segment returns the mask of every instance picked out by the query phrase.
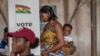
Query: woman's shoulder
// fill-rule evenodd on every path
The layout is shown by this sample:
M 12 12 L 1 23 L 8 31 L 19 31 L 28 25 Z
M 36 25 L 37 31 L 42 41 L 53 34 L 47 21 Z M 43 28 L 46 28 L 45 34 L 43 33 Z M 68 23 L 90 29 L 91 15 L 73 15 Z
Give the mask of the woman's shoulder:
M 61 26 L 62 27 L 61 23 L 57 21 L 56 20 L 54 25 L 57 26 Z

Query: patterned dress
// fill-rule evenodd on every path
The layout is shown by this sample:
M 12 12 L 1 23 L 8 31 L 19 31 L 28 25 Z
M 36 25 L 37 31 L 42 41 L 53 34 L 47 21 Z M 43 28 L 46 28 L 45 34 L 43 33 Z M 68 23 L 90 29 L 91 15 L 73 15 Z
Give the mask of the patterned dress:
M 46 29 L 42 34 L 41 38 L 42 48 L 40 49 L 45 50 L 49 50 L 47 49 L 51 48 L 56 45 L 57 42 L 56 33 L 55 34 L 52 30 Z M 52 53 L 48 54 L 48 56 L 52 56 L 54 55 L 55 56 L 54 52 L 53 51 L 52 55 L 49 55 Z

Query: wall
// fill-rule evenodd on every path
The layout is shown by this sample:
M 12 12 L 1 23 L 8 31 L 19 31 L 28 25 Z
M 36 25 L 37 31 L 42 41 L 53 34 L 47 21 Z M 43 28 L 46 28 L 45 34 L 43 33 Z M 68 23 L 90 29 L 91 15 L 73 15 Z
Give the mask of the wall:
M 74 16 L 74 17 L 71 24 L 72 24 L 74 29 L 73 29 L 71 37 L 72 36 L 73 37 L 77 50 L 75 54 L 72 56 L 91 56 L 91 26 L 90 22 L 91 24 L 90 19 L 90 8 L 89 3 L 84 4 L 83 6 L 79 7 L 75 15 Z M 74 8 L 75 10 L 76 5 L 76 1 L 75 0 L 73 1 L 74 0 L 69 0 L 69 20 L 72 15 Z M 84 1 L 81 2 L 81 3 L 82 4 Z
M 97 0 L 97 56 L 100 56 L 100 0 Z
M 0 12 L 0 42 L 3 37 L 3 31 L 4 33 L 3 29 L 7 26 L 6 25 L 1 14 Z
M 7 22 L 6 23 L 4 20 L 5 17 L 5 19 L 7 21 L 8 17 L 8 16 L 7 12 L 8 14 L 7 7 L 7 2 L 9 1 L 5 0 L 0 0 L 0 41 L 3 37 L 3 29 L 8 25 L 6 24 Z M 2 16 L 4 15 L 4 17 Z M 1 14 L 1 12 L 2 12 L 2 13 Z
M 7 11 L 7 7 L 9 7 L 7 6 L 7 2 L 8 0 L 0 0 L 0 44 L 2 39 L 4 36 L 3 36 L 3 33 L 4 33 L 4 28 L 7 26 L 7 21 L 8 21 L 8 14 L 7 14 L 9 12 Z M 0 54 L 4 54 L 7 55 L 8 54 L 8 47 L 6 46 L 5 49 L 2 49 L 0 50 Z M 5 21 L 4 18 L 5 18 Z M 6 21 L 6 22 L 5 22 Z

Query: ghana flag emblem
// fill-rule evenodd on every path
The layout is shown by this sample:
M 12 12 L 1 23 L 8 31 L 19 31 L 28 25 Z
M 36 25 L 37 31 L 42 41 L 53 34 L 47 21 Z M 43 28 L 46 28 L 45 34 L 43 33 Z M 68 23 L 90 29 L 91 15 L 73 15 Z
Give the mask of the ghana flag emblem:
M 16 13 L 31 13 L 30 8 L 28 6 L 20 5 L 16 5 Z

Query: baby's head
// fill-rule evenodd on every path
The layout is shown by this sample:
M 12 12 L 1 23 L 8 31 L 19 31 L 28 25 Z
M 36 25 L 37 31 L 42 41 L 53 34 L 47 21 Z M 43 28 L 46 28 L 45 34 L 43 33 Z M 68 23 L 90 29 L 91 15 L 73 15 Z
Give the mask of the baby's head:
M 72 25 L 68 24 L 64 24 L 63 29 L 64 36 L 67 36 L 71 34 L 71 30 L 73 29 Z

